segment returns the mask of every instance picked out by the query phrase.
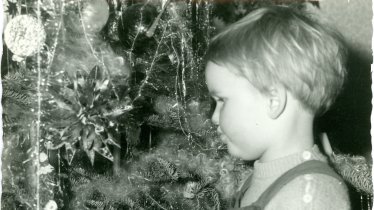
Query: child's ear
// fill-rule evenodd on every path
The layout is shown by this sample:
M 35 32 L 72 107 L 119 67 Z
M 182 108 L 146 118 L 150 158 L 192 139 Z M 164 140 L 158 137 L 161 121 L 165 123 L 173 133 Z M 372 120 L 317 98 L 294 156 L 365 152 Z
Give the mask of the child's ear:
M 269 91 L 267 99 L 268 103 L 267 105 L 269 117 L 273 119 L 277 119 L 283 112 L 286 106 L 287 102 L 287 93 L 286 89 L 282 86 L 272 86 Z

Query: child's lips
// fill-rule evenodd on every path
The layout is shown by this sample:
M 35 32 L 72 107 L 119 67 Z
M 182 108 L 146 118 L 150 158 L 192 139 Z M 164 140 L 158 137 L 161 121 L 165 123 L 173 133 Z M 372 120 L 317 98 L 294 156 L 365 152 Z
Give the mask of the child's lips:
M 218 126 L 217 132 L 222 142 L 226 144 L 228 142 L 227 138 L 223 133 L 219 127 Z
M 220 133 L 219 134 L 220 138 L 222 142 L 226 144 L 228 142 L 227 138 L 224 134 Z

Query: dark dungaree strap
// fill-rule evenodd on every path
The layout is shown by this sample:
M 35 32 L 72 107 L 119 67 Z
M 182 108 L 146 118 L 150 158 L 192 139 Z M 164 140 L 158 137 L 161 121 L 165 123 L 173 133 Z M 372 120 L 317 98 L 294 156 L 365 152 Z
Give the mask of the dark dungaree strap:
M 232 204 L 235 204 L 231 206 L 233 209 L 238 209 L 240 204 L 240 201 L 244 195 L 244 194 L 248 189 L 250 187 L 251 179 L 252 175 L 250 175 L 244 183 L 240 189 L 240 191 L 236 193 L 232 202 Z
M 331 168 L 330 168 L 328 164 L 324 162 L 316 160 L 311 160 L 303 163 L 293 168 L 286 172 L 273 183 L 260 195 L 259 199 L 249 206 L 239 208 L 240 201 L 246 191 L 249 187 L 251 178 L 248 178 L 240 191 L 238 196 L 236 196 L 235 204 L 233 209 L 250 210 L 260 210 L 265 208 L 265 207 L 270 201 L 279 191 L 285 185 L 297 177 L 301 175 L 308 174 L 323 174 L 328 175 L 337 179 L 343 181 L 341 177 Z

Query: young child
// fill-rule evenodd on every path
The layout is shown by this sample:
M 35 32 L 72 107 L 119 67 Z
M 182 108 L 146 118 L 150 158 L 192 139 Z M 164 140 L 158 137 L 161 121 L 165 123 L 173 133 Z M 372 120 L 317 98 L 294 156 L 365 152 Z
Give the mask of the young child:
M 227 144 L 228 150 L 231 155 L 247 160 L 255 160 L 253 173 L 235 197 L 232 205 L 233 209 L 272 209 L 281 210 L 312 209 L 316 210 L 333 209 L 343 210 L 350 209 L 350 205 L 347 188 L 343 181 L 327 164 L 327 159 L 314 143 L 313 124 L 315 116 L 325 112 L 334 101 L 342 87 L 346 73 L 345 66 L 345 49 L 340 35 L 335 31 L 295 8 L 283 6 L 272 6 L 255 10 L 239 21 L 231 25 L 213 39 L 207 53 L 206 82 L 209 90 L 217 104 L 211 120 L 218 126 L 217 130 L 223 142 Z

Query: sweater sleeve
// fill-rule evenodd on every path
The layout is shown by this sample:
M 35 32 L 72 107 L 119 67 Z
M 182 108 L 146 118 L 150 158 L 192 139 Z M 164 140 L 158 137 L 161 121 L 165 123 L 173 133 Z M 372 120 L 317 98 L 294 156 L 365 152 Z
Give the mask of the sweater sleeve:
M 265 208 L 265 210 L 351 210 L 347 186 L 342 182 L 330 176 L 322 174 L 308 174 L 296 178 L 283 187 L 272 199 Z

